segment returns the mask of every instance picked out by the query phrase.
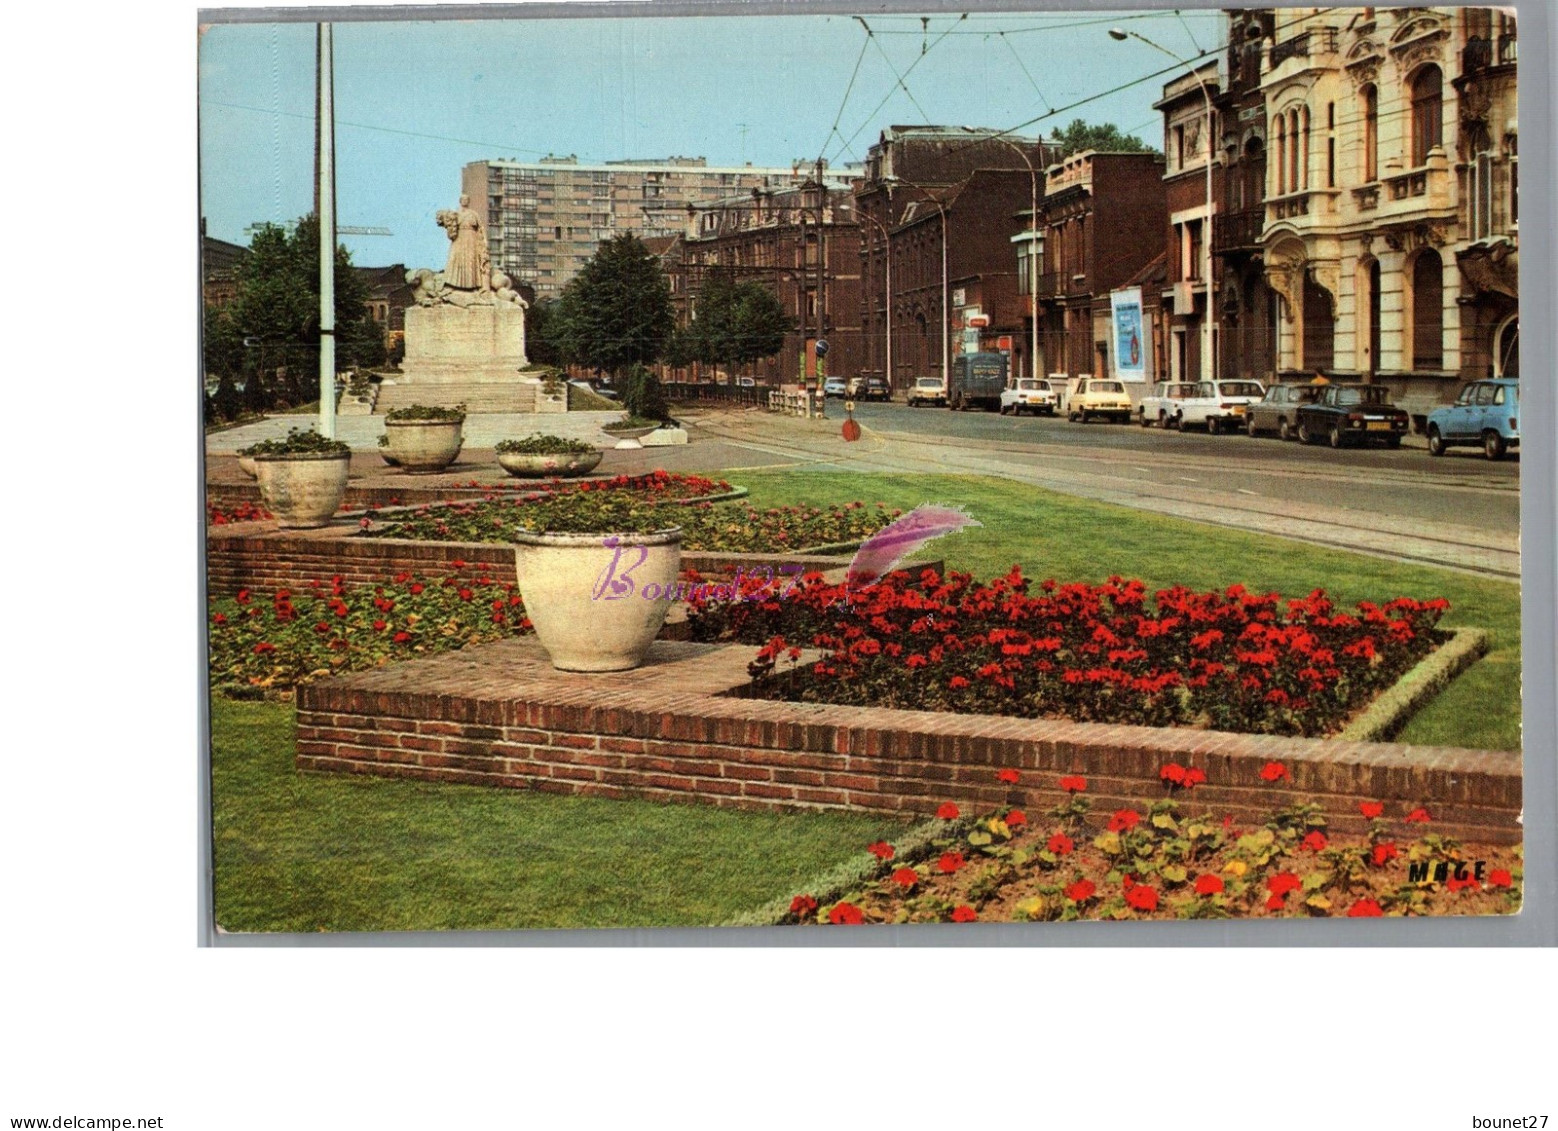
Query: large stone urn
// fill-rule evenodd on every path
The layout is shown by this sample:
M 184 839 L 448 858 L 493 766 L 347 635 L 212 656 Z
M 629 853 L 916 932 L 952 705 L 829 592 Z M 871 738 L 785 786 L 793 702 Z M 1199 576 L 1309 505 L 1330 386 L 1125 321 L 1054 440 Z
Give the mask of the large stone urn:
M 526 613 L 555 668 L 565 671 L 598 672 L 626 670 L 639 666 L 658 632 L 675 597 L 680 570 L 682 530 L 678 527 L 649 533 L 519 533 L 515 535 L 518 583 Z
M 585 453 L 548 454 L 515 452 L 498 452 L 496 457 L 499 464 L 509 475 L 520 478 L 574 477 L 588 473 L 600 464 L 603 454 L 599 451 Z
M 463 419 L 446 420 L 426 419 L 396 420 L 386 418 L 385 427 L 389 441 L 385 448 L 386 459 L 392 460 L 406 472 L 414 474 L 429 474 L 441 471 L 454 462 L 463 444 Z
M 323 527 L 340 507 L 346 493 L 350 460 L 350 451 L 319 453 L 259 454 L 254 456 L 260 493 L 265 506 L 276 516 L 280 527 L 301 529 Z

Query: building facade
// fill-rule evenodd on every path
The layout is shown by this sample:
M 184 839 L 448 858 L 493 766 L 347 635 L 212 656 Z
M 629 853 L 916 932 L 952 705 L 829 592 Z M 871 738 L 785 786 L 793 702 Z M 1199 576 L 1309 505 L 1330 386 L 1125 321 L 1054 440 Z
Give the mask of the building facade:
M 1280 295 L 1277 352 L 1278 374 L 1302 379 L 1321 369 L 1338 378 L 1383 382 L 1419 421 L 1434 404 L 1450 400 L 1463 379 L 1518 372 L 1518 162 L 1515 96 L 1516 43 L 1513 16 L 1491 8 L 1278 9 L 1261 65 L 1268 152 L 1262 254 L 1267 282 Z
M 926 125 L 889 127 L 870 150 L 854 195 L 860 235 L 861 327 L 865 343 L 860 375 L 887 375 L 895 392 L 909 387 L 918 376 L 940 376 L 954 354 L 969 346 L 1010 350 L 1014 366 L 1027 366 L 1026 303 L 1018 294 L 1018 265 L 1013 262 L 1009 238 L 1024 227 L 1034 196 L 1042 196 L 1046 152 L 1040 141 L 990 129 Z
M 1163 156 L 1156 153 L 1110 153 L 1086 151 L 1072 155 L 1048 170 L 1040 206 L 1040 226 L 1044 233 L 1040 270 L 1032 271 L 1040 328 L 1041 369 L 1046 373 L 1072 379 L 1111 374 L 1111 292 L 1130 284 L 1163 255 L 1167 216 Z M 1161 377 L 1160 359 L 1156 359 L 1147 381 Z
M 706 204 L 744 190 L 802 184 L 812 172 L 811 165 L 784 168 L 710 167 L 702 157 L 582 164 L 571 156 L 545 158 L 538 162 L 491 160 L 467 164 L 462 171 L 462 190 L 486 225 L 492 263 L 517 282 L 533 286 L 539 299 L 556 297 L 604 241 L 628 231 L 643 238 L 673 236 L 685 228 L 687 207 Z
M 808 181 L 790 188 L 757 188 L 697 206 L 684 216 L 685 232 L 660 252 L 669 276 L 679 324 L 686 325 L 695 315 L 698 290 L 714 271 L 740 282 L 757 281 L 772 291 L 793 323 L 779 354 L 756 362 L 755 377 L 768 385 L 798 381 L 803 357 L 813 364 L 808 345 L 821 338 L 830 344 L 823 365 L 826 373 L 852 377 L 860 372 L 865 345 L 859 320 L 861 308 L 859 227 L 856 221 L 852 182 L 845 180 Z M 705 378 L 704 366 L 691 366 L 672 372 L 673 379 L 696 380 Z

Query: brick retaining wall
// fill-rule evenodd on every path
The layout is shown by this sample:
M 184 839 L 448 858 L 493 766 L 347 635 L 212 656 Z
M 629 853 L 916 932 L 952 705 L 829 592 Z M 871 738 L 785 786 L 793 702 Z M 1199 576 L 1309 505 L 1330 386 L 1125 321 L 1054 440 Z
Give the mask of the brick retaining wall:
M 745 665 L 755 648 L 658 641 L 645 665 L 631 672 L 589 676 L 555 672 L 535 638 L 526 637 L 325 681 L 299 689 L 297 768 L 582 794 L 770 809 L 842 807 L 928 815 L 949 799 L 974 812 L 1007 804 L 1042 813 L 1065 799 L 1055 782 L 1062 773 L 1085 773 L 1095 816 L 1163 797 L 1158 768 L 1168 760 L 1203 768 L 1209 781 L 1183 800 L 1184 809 L 1258 823 L 1285 804 L 1318 801 L 1338 833 L 1366 832 L 1357 801 L 1384 800 L 1387 818 L 1398 819 L 1422 804 L 1434 815 L 1430 831 L 1486 843 L 1520 842 L 1521 766 L 1518 753 L 1278 737 L 777 702 L 731 697 L 746 681 Z M 1261 782 L 1258 771 L 1271 760 L 1284 761 L 1293 779 L 1280 785 Z M 1023 771 L 1017 788 L 997 784 L 994 771 L 1005 766 Z

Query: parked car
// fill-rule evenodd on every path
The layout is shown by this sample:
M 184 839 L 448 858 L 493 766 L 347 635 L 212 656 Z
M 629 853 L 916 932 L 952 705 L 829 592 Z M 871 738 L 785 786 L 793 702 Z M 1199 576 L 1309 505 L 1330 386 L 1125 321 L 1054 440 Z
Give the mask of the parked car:
M 835 396 L 842 397 L 846 395 L 848 390 L 848 384 L 843 377 L 830 377 L 825 380 L 824 387 L 824 395 L 831 397 Z
M 1199 382 L 1194 395 L 1181 403 L 1177 427 L 1204 426 L 1210 434 L 1217 434 L 1226 424 L 1241 425 L 1248 406 L 1262 399 L 1265 391 L 1260 382 L 1247 380 L 1217 380 L 1209 382 Z
M 1081 379 L 1068 399 L 1068 419 L 1073 422 L 1087 423 L 1091 416 L 1103 416 L 1121 422 L 1128 422 L 1131 415 L 1131 402 L 1123 383 L 1117 380 L 1093 379 Z
M 865 377 L 856 376 L 848 379 L 847 388 L 847 395 L 852 398 L 858 397 L 864 387 Z
M 1246 433 L 1253 438 L 1263 432 L 1274 432 L 1283 440 L 1296 439 L 1297 413 L 1300 406 L 1315 401 L 1324 390 L 1325 385 L 1307 384 L 1274 384 L 1268 388 L 1262 400 L 1249 406 L 1245 419 Z
M 945 405 L 947 401 L 946 389 L 939 377 L 921 377 L 907 390 L 906 401 L 909 407 L 917 407 L 923 405 Z
M 1001 393 L 999 410 L 1002 415 L 1010 414 L 1017 415 L 1025 411 L 1052 416 L 1057 412 L 1058 395 L 1048 380 L 1040 378 L 1019 378 L 1008 388 Z
M 739 376 L 735 378 L 735 386 L 741 388 L 753 388 L 757 385 L 755 378 L 750 376 Z
M 1456 445 L 1480 445 L 1489 460 L 1500 460 L 1510 448 L 1518 448 L 1520 440 L 1520 406 L 1518 381 L 1510 379 L 1497 379 L 1473 382 L 1464 387 L 1452 404 L 1436 408 L 1429 413 L 1427 420 L 1428 447 L 1431 455 L 1442 456 L 1448 447 Z
M 1333 385 L 1324 386 L 1319 397 L 1311 403 L 1299 407 L 1297 431 L 1300 442 L 1313 443 L 1325 437 L 1333 448 L 1339 448 L 1351 442 L 1365 443 L 1371 439 L 1382 439 L 1391 447 L 1399 447 L 1410 423 L 1408 413 L 1389 402 L 1389 389 L 1379 385 Z
M 885 376 L 869 376 L 865 378 L 858 394 L 858 399 L 867 400 L 891 401 L 891 388 Z
M 1156 423 L 1162 428 L 1177 427 L 1182 416 L 1184 403 L 1196 396 L 1197 382 L 1168 382 L 1156 382 L 1151 393 L 1146 396 L 1138 407 L 1138 420 L 1144 428 Z

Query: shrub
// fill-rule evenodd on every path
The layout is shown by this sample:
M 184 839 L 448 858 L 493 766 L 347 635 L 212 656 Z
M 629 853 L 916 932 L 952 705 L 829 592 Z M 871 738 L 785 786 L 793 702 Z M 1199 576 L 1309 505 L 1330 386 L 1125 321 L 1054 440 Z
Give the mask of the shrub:
M 453 407 L 441 406 L 428 406 L 416 404 L 393 410 L 385 414 L 385 422 L 415 421 L 463 421 L 466 414 L 464 403 Z
M 350 453 L 349 445 L 339 440 L 329 439 L 310 429 L 304 430 L 292 428 L 285 439 L 273 439 L 261 441 L 240 450 L 237 454 L 244 456 L 320 455 Z
M 546 455 L 580 455 L 592 453 L 596 448 L 587 442 L 534 433 L 523 440 L 504 439 L 495 445 L 494 451 L 501 454 L 508 453 Z
M 610 432 L 619 431 L 630 431 L 645 428 L 654 428 L 659 426 L 661 421 L 652 418 L 631 414 L 621 420 L 608 423 L 602 426 L 603 430 Z

